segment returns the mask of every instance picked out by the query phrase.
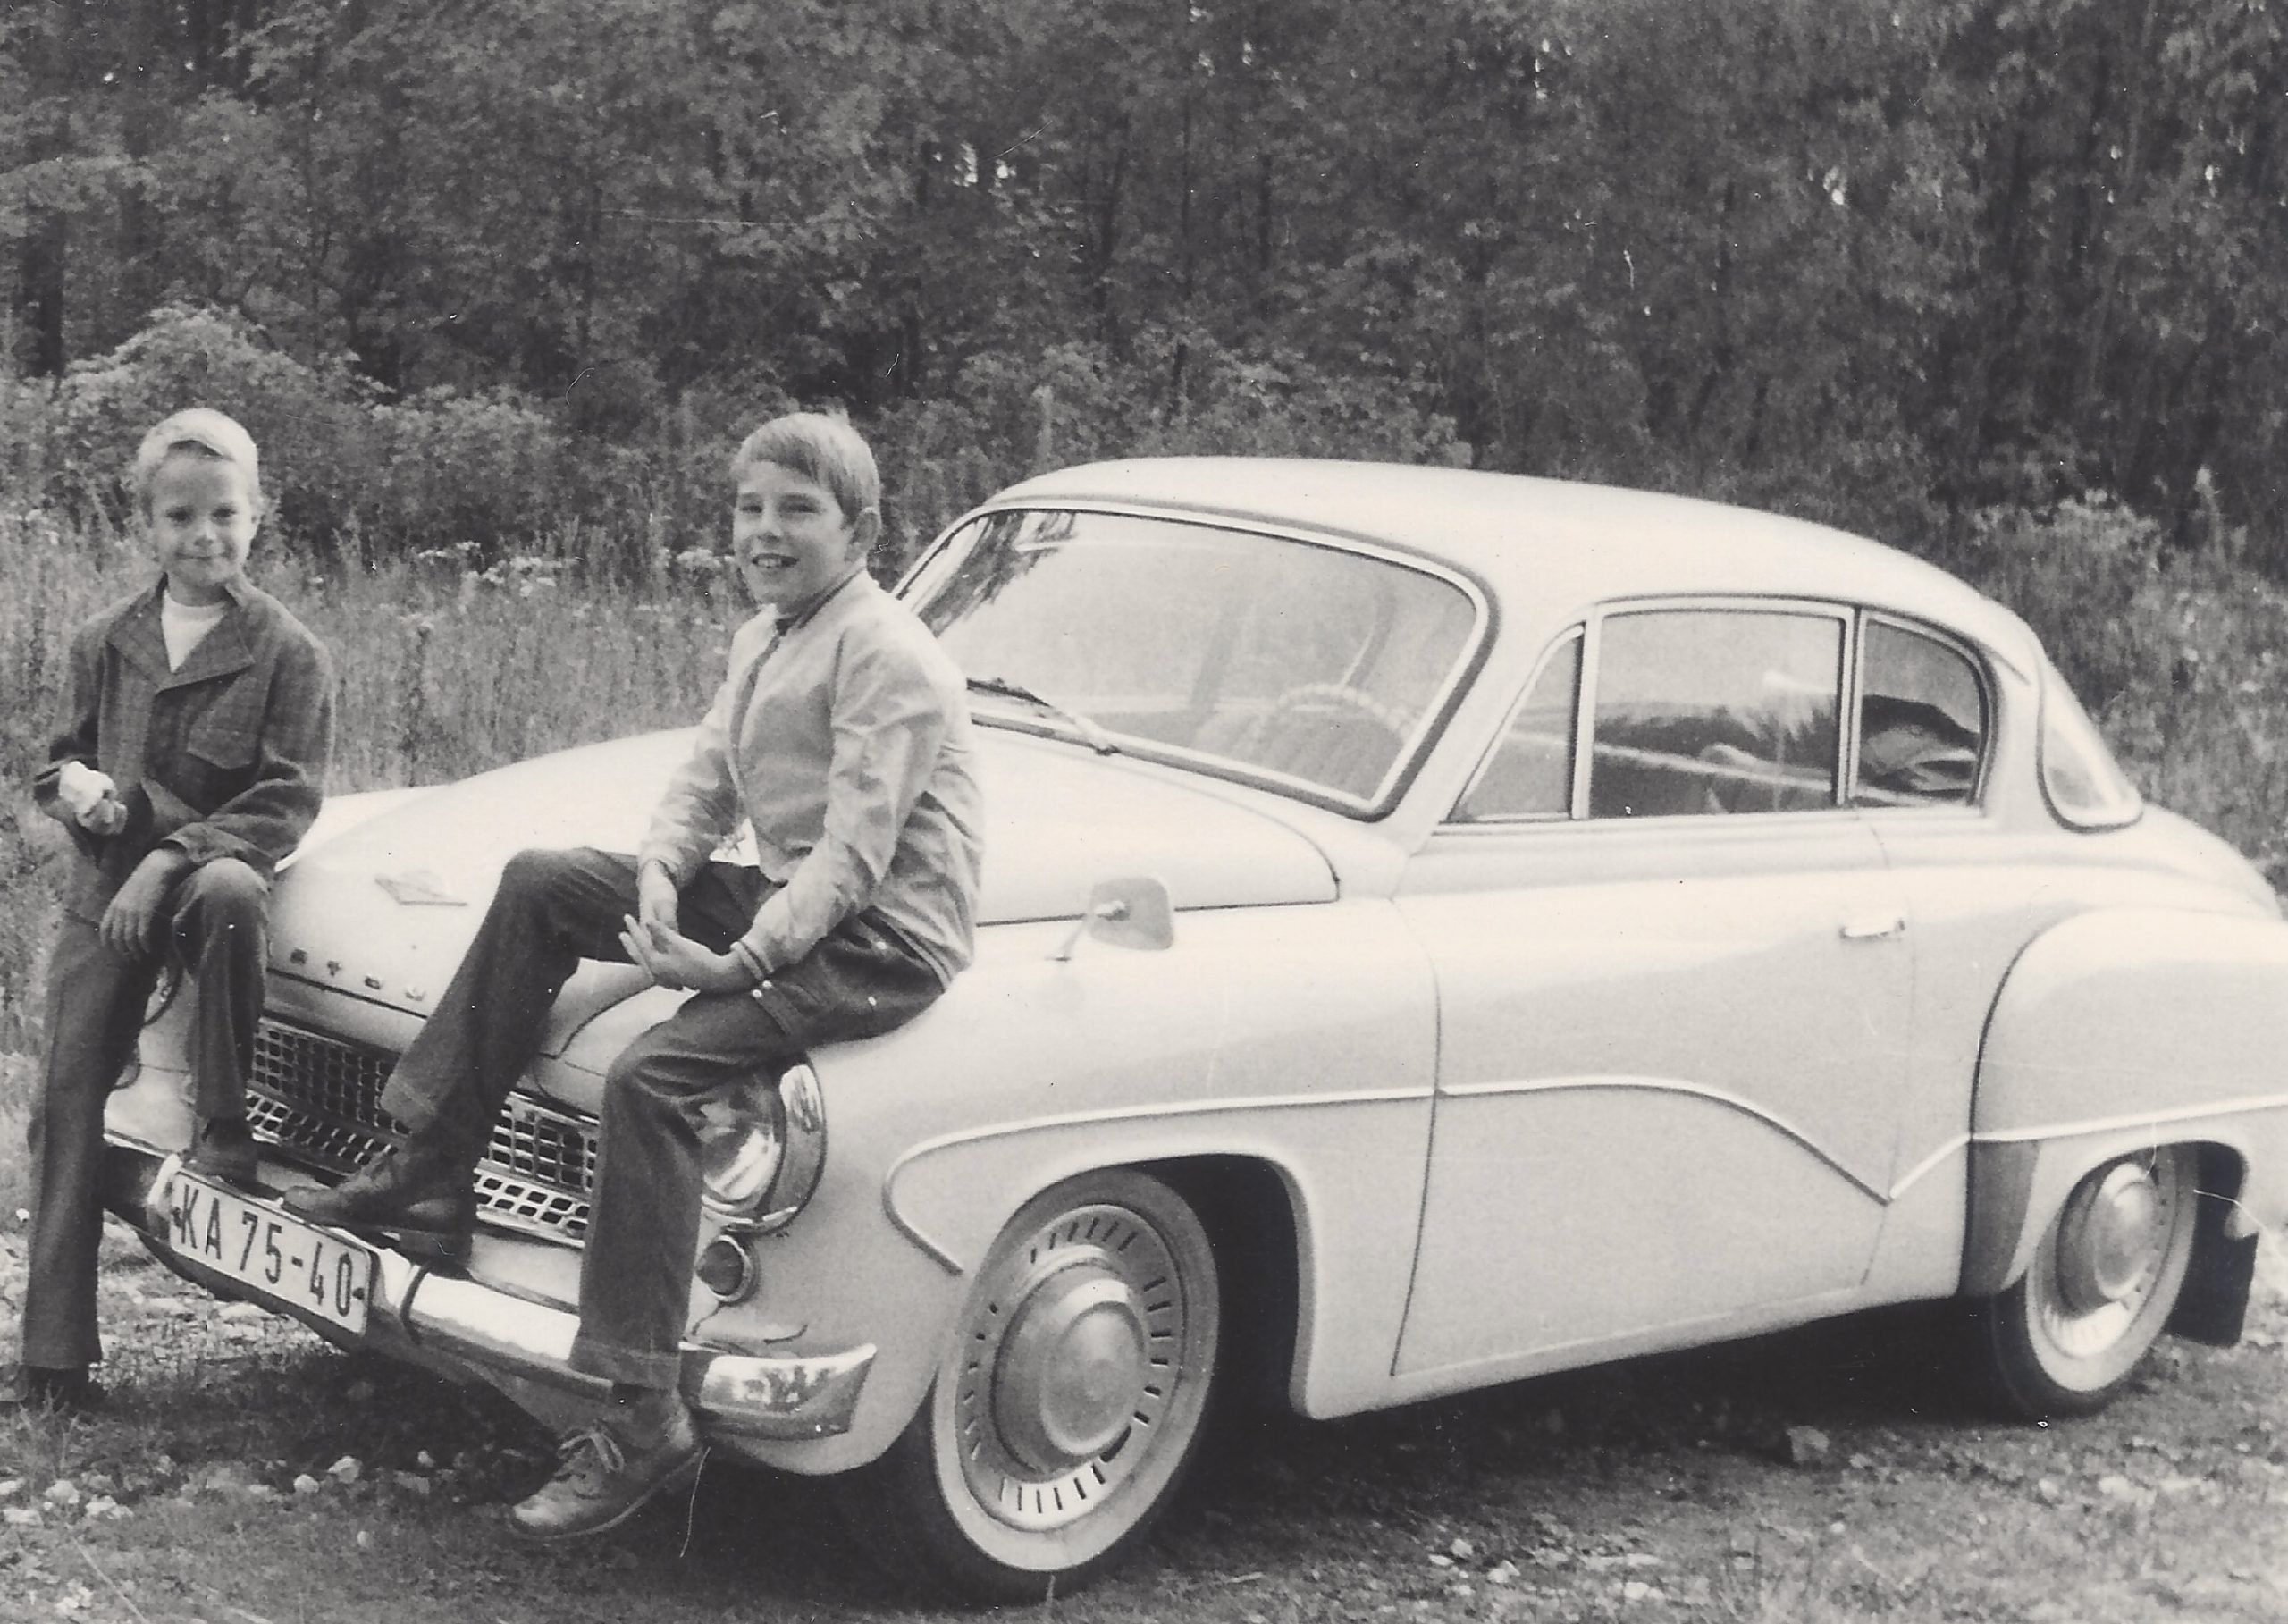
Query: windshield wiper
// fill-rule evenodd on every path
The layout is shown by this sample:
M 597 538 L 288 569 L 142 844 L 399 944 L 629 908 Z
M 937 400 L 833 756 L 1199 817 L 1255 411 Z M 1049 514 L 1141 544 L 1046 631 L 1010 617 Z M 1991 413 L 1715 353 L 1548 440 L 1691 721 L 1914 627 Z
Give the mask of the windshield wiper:
M 967 679 L 968 689 L 1015 700 L 1031 706 L 1070 727 L 1096 753 L 1104 756 L 1118 753 L 1118 747 L 1099 724 L 1048 699 L 1031 689 L 1004 677 L 971 676 Z

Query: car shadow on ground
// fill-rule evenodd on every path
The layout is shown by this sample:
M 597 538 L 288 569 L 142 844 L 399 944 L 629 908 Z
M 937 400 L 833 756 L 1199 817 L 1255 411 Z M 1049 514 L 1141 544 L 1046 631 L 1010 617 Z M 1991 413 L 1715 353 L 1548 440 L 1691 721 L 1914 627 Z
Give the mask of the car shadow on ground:
M 377 1358 L 328 1350 L 266 1316 L 234 1319 L 138 1270 L 156 1319 L 119 1340 L 105 1466 L 164 1454 L 194 1485 L 240 1477 L 290 1504 L 312 1478 L 324 1499 L 388 1511 L 426 1544 L 440 1583 L 523 1586 L 596 1600 L 654 1595 L 705 1612 L 768 1598 L 823 1616 L 938 1604 L 948 1598 L 913 1581 L 901 1527 L 847 1525 L 829 1483 L 711 1459 L 694 1494 L 649 1510 L 618 1534 L 539 1550 L 511 1536 L 505 1509 L 550 1475 L 552 1438 L 500 1394 Z M 1108 1587 L 1143 1604 L 1235 1575 L 1338 1561 L 1384 1561 L 1442 1521 L 1481 1527 L 1541 1515 L 1618 1519 L 1670 1479 L 1728 1455 L 1785 1460 L 1791 1429 L 1942 1429 L 1977 1418 L 1947 1363 L 1947 1315 L 1923 1308 L 1861 1316 L 1724 1346 L 1617 1363 L 1325 1423 L 1233 1402 L 1220 1410 L 1190 1482 L 1147 1552 Z M 1584 1483 L 1601 1490 L 1594 1511 L 1577 1502 Z M 356 1461 L 354 1486 L 337 1468 Z
M 1470 1517 L 1487 1494 L 1573 1514 L 1566 1489 L 1589 1472 L 1625 1499 L 1712 1452 L 1787 1462 L 1794 1430 L 1955 1428 L 1983 1419 L 1950 1357 L 1960 1339 L 1959 1312 L 1920 1307 L 1862 1315 L 1731 1344 L 1621 1362 L 1366 1415 L 1320 1423 L 1258 1407 L 1227 1406 L 1131 1583 L 1182 1583 L 1184 1573 L 1261 1565 L 1330 1548 L 1367 1551 L 1387 1536 L 1447 1514 Z M 826 1608 L 935 1599 L 904 1576 L 899 1528 L 849 1527 L 823 1482 L 712 1462 L 690 1505 L 646 1513 L 640 1545 L 656 1552 L 671 1540 L 728 1593 L 751 1586 L 788 1603 Z

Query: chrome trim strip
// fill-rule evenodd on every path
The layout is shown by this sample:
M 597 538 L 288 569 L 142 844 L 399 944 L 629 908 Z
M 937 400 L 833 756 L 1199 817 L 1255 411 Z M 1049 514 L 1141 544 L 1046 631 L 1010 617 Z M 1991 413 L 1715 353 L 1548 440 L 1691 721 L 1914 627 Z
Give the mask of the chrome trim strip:
M 2248 1097 L 2215 1104 L 2185 1107 L 2171 1111 L 2137 1113 L 2113 1117 L 2003 1131 L 1974 1132 L 1968 1137 L 1973 1144 L 2002 1144 L 2067 1138 L 2129 1128 L 2162 1126 L 2288 1107 L 2288 1093 Z
M 1921 1162 L 1917 1164 L 1894 1183 L 1888 1200 L 1895 1203 L 1911 1188 L 1929 1174 L 1970 1144 L 1971 1137 L 1967 1134 L 1957 1134 L 1945 1140 Z
M 994 1139 L 1115 1123 L 1258 1111 L 1434 1100 L 1437 1090 L 1428 1086 L 1417 1089 L 1351 1091 L 1308 1096 L 1282 1096 L 1223 1100 L 1174 1102 L 1162 1105 L 1079 1112 L 949 1133 L 909 1148 L 887 1169 L 882 1181 L 883 1212 L 897 1231 L 953 1275 L 963 1274 L 965 1266 L 946 1249 L 931 1239 L 898 1210 L 896 1188 L 902 1174 L 920 1158 L 950 1148 Z
M 1889 1198 L 1882 1190 L 1857 1174 L 1799 1128 L 1759 1105 L 1723 1090 L 1668 1079 L 1627 1075 L 1588 1075 L 1541 1081 L 1496 1081 L 1446 1086 L 1440 1093 L 1455 1098 L 1483 1098 L 1538 1093 L 1602 1091 L 1636 1091 L 1684 1095 L 1718 1105 L 1771 1126 L 1876 1201 L 1888 1204 Z

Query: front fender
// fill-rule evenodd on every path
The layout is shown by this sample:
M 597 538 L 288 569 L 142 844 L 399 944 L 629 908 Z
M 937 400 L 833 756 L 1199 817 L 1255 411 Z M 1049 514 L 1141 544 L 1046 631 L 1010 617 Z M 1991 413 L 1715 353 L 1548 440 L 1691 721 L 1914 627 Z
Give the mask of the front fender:
M 2075 915 L 2036 938 L 2012 965 L 1989 1020 L 1973 1106 L 1969 1229 L 1962 1283 L 1965 1294 L 1991 1295 L 2021 1276 L 2051 1218 L 2080 1177 L 2113 1157 L 2162 1144 L 2201 1144 L 2230 1160 L 2204 1156 L 2203 1167 L 2243 1169 L 2235 1232 L 2288 1219 L 2288 926 L 2274 917 L 2124 907 Z M 2223 1194 L 2222 1174 L 2203 1185 Z
M 801 1327 L 793 1346 L 870 1344 L 879 1350 L 850 1434 L 830 1442 L 749 1452 L 798 1471 L 840 1469 L 887 1445 L 923 1399 L 968 1283 L 1012 1214 L 1040 1190 L 1091 1169 L 1197 1157 L 1243 1157 L 1274 1169 L 1295 1216 L 1304 1313 L 1296 1362 L 1349 1388 L 1387 1378 L 1419 1210 L 1434 1054 L 1434 1003 L 1426 964 L 1384 902 L 1182 913 L 1172 948 L 1152 953 L 1084 940 L 1068 962 L 1054 956 L 1072 932 L 1066 923 L 997 927 L 980 934 L 979 959 L 931 1009 L 887 1038 L 821 1049 L 814 1057 L 826 1104 L 828 1149 L 820 1192 L 785 1233 L 764 1242 L 759 1297 L 714 1323 Z

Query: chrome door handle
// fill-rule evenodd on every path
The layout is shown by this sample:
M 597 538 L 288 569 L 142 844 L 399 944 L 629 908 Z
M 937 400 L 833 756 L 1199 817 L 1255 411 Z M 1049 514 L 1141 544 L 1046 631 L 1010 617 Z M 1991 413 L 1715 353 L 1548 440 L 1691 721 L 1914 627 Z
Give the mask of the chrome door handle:
M 1907 925 L 1903 913 L 1891 913 L 1846 921 L 1839 927 L 1839 935 L 1846 941 L 1872 941 L 1903 936 Z

